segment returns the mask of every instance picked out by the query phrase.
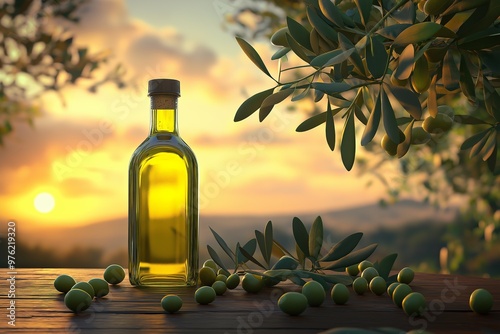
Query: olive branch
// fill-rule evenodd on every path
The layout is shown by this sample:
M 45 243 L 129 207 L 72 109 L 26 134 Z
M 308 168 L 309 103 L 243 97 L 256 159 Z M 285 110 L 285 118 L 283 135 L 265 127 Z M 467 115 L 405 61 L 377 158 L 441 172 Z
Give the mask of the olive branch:
M 494 172 L 500 155 L 497 154 L 500 141 L 500 100 L 499 85 L 500 65 L 495 59 L 500 58 L 500 2 L 493 0 L 431 0 L 421 1 L 399 0 L 308 0 L 306 8 L 307 22 L 300 23 L 288 16 L 286 26 L 276 31 L 271 38 L 271 43 L 279 48 L 270 59 L 279 61 L 277 79 L 272 76 L 258 52 L 244 39 L 236 37 L 238 44 L 251 61 L 266 75 L 274 81 L 274 86 L 247 98 L 236 111 L 234 121 L 238 122 L 251 116 L 258 110 L 259 121 L 263 122 L 275 106 L 290 97 L 292 102 L 311 97 L 316 104 L 326 105 L 324 111 L 311 115 L 297 127 L 296 132 L 308 131 L 323 124 L 327 145 L 333 152 L 339 140 L 342 163 L 347 170 L 351 170 L 355 162 L 357 141 L 363 146 L 369 145 L 383 126 L 384 135 L 381 144 L 388 154 L 401 158 L 408 153 L 412 145 L 421 145 L 433 140 L 439 140 L 455 123 L 478 126 L 478 132 L 462 142 L 461 150 L 470 150 L 470 157 L 478 157 L 487 162 L 489 169 Z M 446 108 L 440 108 L 448 103 L 450 96 L 461 94 L 471 103 L 470 114 L 455 115 Z M 289 52 L 295 54 L 305 65 L 281 68 Z M 478 105 L 487 110 L 487 116 L 479 118 L 473 115 Z M 336 138 L 336 123 L 343 122 L 340 138 Z M 282 80 L 284 71 L 295 74 L 291 80 Z M 358 126 L 364 128 L 360 140 L 356 138 Z M 311 71 L 304 74 L 305 67 Z
M 331 247 L 327 253 L 323 252 L 324 236 L 324 231 L 322 219 L 319 215 L 314 221 L 309 231 L 298 217 L 293 217 L 292 228 L 295 245 L 295 251 L 288 251 L 284 246 L 274 239 L 272 222 L 270 220 L 266 225 L 264 231 L 255 230 L 255 237 L 243 244 L 237 242 L 234 251 L 219 234 L 211 228 L 210 229 L 217 243 L 234 265 L 234 272 L 252 273 L 263 277 L 264 282 L 270 286 L 277 284 L 282 281 L 289 280 L 294 283 L 301 286 L 306 283 L 305 279 L 311 279 L 317 281 L 326 288 L 331 284 L 342 283 L 348 285 L 352 284 L 352 276 L 333 273 L 345 271 L 347 267 L 357 264 L 371 256 L 377 247 L 376 243 L 355 250 L 364 234 L 360 232 L 349 235 Z M 396 280 L 396 276 L 389 276 L 397 256 L 396 252 L 385 257 L 380 261 L 375 262 L 374 266 L 382 277 L 389 283 Z M 219 267 L 228 272 L 228 268 L 213 247 L 207 245 L 208 252 L 212 259 Z M 256 259 L 255 254 L 258 247 L 262 260 Z M 257 266 L 260 270 L 249 268 L 249 262 Z M 273 257 L 278 259 L 273 261 Z

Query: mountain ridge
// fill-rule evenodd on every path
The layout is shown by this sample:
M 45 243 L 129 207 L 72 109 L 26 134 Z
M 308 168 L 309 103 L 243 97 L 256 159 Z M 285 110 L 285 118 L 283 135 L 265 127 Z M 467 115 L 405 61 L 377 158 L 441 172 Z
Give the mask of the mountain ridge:
M 426 204 L 410 200 L 403 200 L 384 208 L 376 204 L 370 204 L 358 207 L 329 211 L 320 213 L 325 227 L 340 233 L 350 233 L 358 231 L 368 232 L 381 227 L 394 227 L 426 220 L 432 220 L 448 223 L 455 217 L 456 208 L 438 210 Z M 102 248 L 106 252 L 112 252 L 122 249 L 126 250 L 128 236 L 127 217 L 92 223 L 84 226 L 68 227 L 45 228 L 25 230 L 18 228 L 18 239 L 31 245 L 46 247 L 57 247 L 62 250 L 78 247 L 91 247 Z M 291 222 L 294 215 L 260 215 L 240 215 L 234 216 L 212 215 L 200 215 L 200 245 L 212 243 L 213 239 L 209 226 L 230 241 L 236 236 L 240 240 L 253 238 L 255 229 L 263 230 L 267 222 L 271 219 L 276 232 L 287 233 L 291 230 Z M 304 213 L 298 216 L 308 227 L 318 214 Z

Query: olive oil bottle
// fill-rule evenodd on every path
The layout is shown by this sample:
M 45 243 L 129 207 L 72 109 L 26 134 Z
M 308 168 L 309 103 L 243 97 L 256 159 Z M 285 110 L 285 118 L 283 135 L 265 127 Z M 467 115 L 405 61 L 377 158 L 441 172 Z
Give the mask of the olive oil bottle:
M 196 285 L 198 266 L 198 177 L 197 162 L 193 152 L 179 135 L 177 124 L 177 101 L 180 94 L 180 82 L 172 79 L 155 79 L 148 82 L 148 94 L 151 100 L 151 123 L 149 136 L 139 146 L 132 155 L 129 172 L 129 278 L 132 285 L 141 286 L 187 286 Z

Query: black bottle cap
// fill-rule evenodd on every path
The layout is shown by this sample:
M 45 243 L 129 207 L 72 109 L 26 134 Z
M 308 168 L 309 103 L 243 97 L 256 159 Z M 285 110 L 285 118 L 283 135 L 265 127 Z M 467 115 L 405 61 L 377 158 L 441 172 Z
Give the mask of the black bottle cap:
M 172 94 L 180 97 L 180 81 L 173 79 L 153 79 L 148 81 L 148 96 L 160 94 Z

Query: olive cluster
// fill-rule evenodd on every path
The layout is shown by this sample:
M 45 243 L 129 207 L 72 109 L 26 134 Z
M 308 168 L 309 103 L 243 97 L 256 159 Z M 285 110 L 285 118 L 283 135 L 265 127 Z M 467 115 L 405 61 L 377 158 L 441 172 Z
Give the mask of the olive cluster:
M 59 275 L 54 281 L 54 286 L 57 291 L 65 293 L 64 302 L 67 307 L 72 311 L 76 313 L 83 311 L 90 307 L 93 299 L 106 296 L 109 292 L 109 284 L 115 285 L 121 283 L 125 277 L 125 271 L 120 265 L 112 264 L 106 268 L 103 274 L 104 279 L 98 278 L 93 278 L 88 281 L 77 282 L 72 276 L 65 274 Z

